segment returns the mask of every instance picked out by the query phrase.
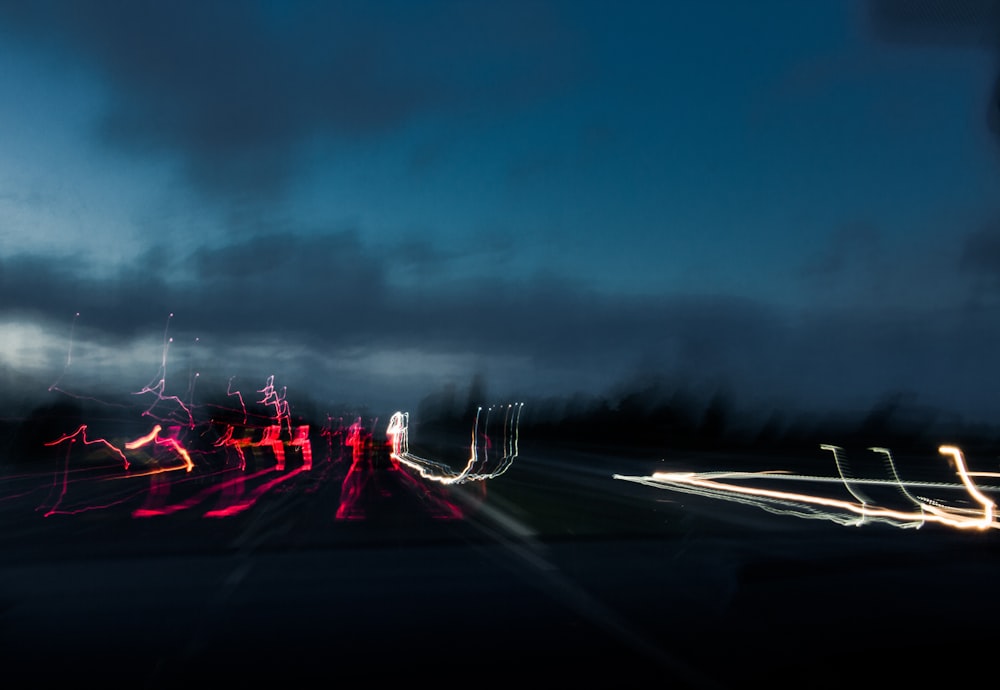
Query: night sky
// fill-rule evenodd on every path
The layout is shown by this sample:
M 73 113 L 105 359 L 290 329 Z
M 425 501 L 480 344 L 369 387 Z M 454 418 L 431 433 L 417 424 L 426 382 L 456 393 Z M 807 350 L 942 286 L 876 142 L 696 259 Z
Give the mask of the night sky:
M 529 1 L 186 2 L 0 1 L 0 380 L 13 400 L 60 389 L 81 395 L 136 391 L 163 373 L 167 394 L 201 396 L 235 385 L 259 389 L 269 375 L 295 399 L 412 409 L 428 393 L 481 376 L 492 400 L 596 394 L 653 380 L 709 396 L 721 391 L 746 411 L 866 409 L 892 395 L 974 421 L 1000 422 L 1000 10 L 996 2 L 724 1 L 663 2 Z

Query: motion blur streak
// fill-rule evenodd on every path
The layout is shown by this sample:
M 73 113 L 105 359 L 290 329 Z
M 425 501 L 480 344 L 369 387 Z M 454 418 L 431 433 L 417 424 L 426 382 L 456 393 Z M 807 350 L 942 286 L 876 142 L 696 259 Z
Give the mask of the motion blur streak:
M 49 386 L 49 391 L 58 391 L 63 392 L 59 388 L 60 382 L 72 363 L 73 341 L 76 323 L 81 313 L 76 312 L 72 320 L 70 330 L 69 343 L 66 360 L 62 374 L 57 379 L 54 383 Z
M 275 469 L 280 470 L 284 469 L 285 463 L 284 444 L 280 438 L 281 430 L 281 426 L 276 424 L 265 427 L 261 440 L 252 445 L 271 448 L 275 457 Z
M 444 463 L 431 460 L 410 453 L 408 431 L 409 413 L 398 411 L 392 415 L 386 431 L 392 447 L 391 459 L 419 472 L 420 477 L 445 484 L 454 484 L 493 479 L 507 471 L 518 454 L 518 432 L 519 418 L 523 403 L 507 404 L 503 411 L 502 432 L 503 441 L 499 458 L 491 458 L 490 453 L 492 441 L 489 435 L 489 427 L 494 408 L 488 408 L 484 416 L 482 407 L 478 408 L 472 431 L 469 459 L 460 471 L 456 471 Z M 482 436 L 480 430 L 481 421 L 483 429 Z
M 194 464 L 188 452 L 179 442 L 174 436 L 168 436 L 161 439 L 159 435 L 163 428 L 158 423 L 148 434 L 126 444 L 126 449 L 133 450 L 144 446 L 152 442 L 158 445 L 166 446 L 178 454 L 184 461 L 184 467 L 188 473 L 193 469 Z M 156 471 L 161 472 L 180 468 L 164 468 Z
M 251 495 L 240 501 L 223 508 L 209 511 L 203 515 L 207 518 L 230 517 L 241 513 L 254 506 L 260 498 L 262 496 L 279 485 L 289 480 L 295 476 L 307 470 L 303 465 L 297 468 L 281 475 L 255 488 Z M 270 471 L 277 471 L 276 467 L 275 469 Z
M 274 375 L 269 375 L 264 388 L 256 391 L 265 395 L 257 402 L 266 406 L 274 407 L 274 412 L 273 417 L 278 436 L 284 422 L 290 434 L 291 432 L 291 422 L 290 405 L 287 399 L 287 388 L 283 387 L 281 394 L 278 394 L 274 384 Z
M 103 438 L 89 439 L 86 432 L 88 426 L 84 423 L 76 431 L 44 444 L 47 446 L 55 446 L 65 442 L 74 442 L 78 439 L 86 445 L 97 444 L 102 444 L 112 452 L 121 458 L 125 470 L 128 470 L 130 466 L 129 460 L 122 450 Z
M 155 395 L 155 399 L 143 413 L 144 416 L 150 416 L 166 422 L 166 419 L 156 417 L 152 412 L 159 402 L 170 401 L 176 403 L 179 409 L 183 411 L 189 427 L 194 429 L 195 423 L 192 411 L 178 396 L 165 396 L 167 364 L 169 348 L 174 338 L 168 337 L 169 323 L 175 314 L 170 313 L 167 318 L 167 323 L 164 330 L 163 347 L 161 361 L 158 371 L 151 382 L 134 394 L 141 395 L 151 393 Z
M 43 445 L 50 446 L 56 446 L 63 443 L 67 443 L 67 448 L 64 464 L 59 482 L 59 491 L 55 502 L 43 512 L 44 517 L 50 517 L 58 514 L 69 515 L 107 508 L 125 502 L 129 497 L 99 505 L 67 510 L 62 507 L 63 502 L 66 497 L 70 479 L 70 470 L 69 465 L 73 446 L 79 439 L 86 445 L 100 444 L 110 450 L 115 454 L 123 459 L 126 471 L 130 466 L 127 458 L 119 448 L 105 439 L 88 439 L 86 433 L 87 425 L 83 424 L 72 434 L 64 435 Z M 36 510 L 43 510 L 41 506 Z
M 664 489 L 681 491 L 707 497 L 734 501 L 756 506 L 773 513 L 805 518 L 825 519 L 845 525 L 860 525 L 870 521 L 883 523 L 903 528 L 918 527 L 930 522 L 958 529 L 983 530 L 1000 528 L 994 518 L 995 505 L 972 480 L 961 449 L 953 446 L 941 446 L 938 453 L 952 457 L 961 484 L 904 483 L 900 480 L 854 479 L 848 481 L 842 468 L 839 448 L 823 444 L 821 448 L 834 451 L 840 478 L 796 475 L 775 471 L 745 472 L 658 472 L 646 477 L 614 475 L 614 478 Z M 791 480 L 809 483 L 838 482 L 855 498 L 862 495 L 856 485 L 892 485 L 898 482 L 907 497 L 916 503 L 917 511 L 896 510 L 869 503 L 864 500 L 848 500 L 809 494 L 746 486 L 736 481 Z M 931 499 L 914 497 L 905 486 L 942 486 L 946 488 L 964 488 L 965 492 L 981 509 L 952 506 Z M 891 456 L 886 449 L 874 448 L 872 450 Z
M 963 484 L 971 497 L 983 506 L 983 515 L 979 527 L 984 529 L 994 525 L 994 512 L 995 504 L 984 495 L 980 491 L 968 473 L 963 453 L 959 448 L 952 446 L 941 446 L 938 451 L 943 454 L 951 455 L 955 462 L 956 469 Z M 939 510 L 934 506 L 928 504 L 927 509 L 938 515 Z
M 917 507 L 918 509 L 922 507 L 921 501 L 910 493 L 901 479 L 896 468 L 891 452 L 887 448 L 877 447 L 872 447 L 868 450 L 884 455 L 886 463 L 896 487 L 909 503 Z M 923 520 L 919 523 L 923 525 Z
M 226 430 L 218 440 L 214 444 L 215 447 L 230 447 L 234 449 L 239 459 L 238 466 L 240 470 L 246 470 L 246 458 L 242 447 L 251 444 L 251 440 L 246 438 L 236 439 L 233 436 L 235 429 L 232 425 L 226 425 Z
M 312 469 L 312 451 L 311 442 L 309 436 L 310 427 L 307 425 L 301 425 L 297 427 L 296 435 L 290 443 L 291 446 L 301 448 L 303 462 L 302 469 L 307 470 Z

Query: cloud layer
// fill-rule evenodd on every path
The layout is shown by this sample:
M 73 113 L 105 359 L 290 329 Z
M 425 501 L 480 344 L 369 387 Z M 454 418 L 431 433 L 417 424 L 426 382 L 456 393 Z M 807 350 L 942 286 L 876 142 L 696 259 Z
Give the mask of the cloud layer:
M 464 386 L 477 374 L 485 375 L 494 396 L 597 394 L 622 385 L 665 379 L 708 395 L 722 390 L 747 409 L 865 409 L 890 393 L 903 391 L 934 407 L 989 420 L 999 409 L 988 382 L 996 371 L 1000 329 L 995 318 L 1000 287 L 995 228 L 969 233 L 954 264 L 938 266 L 940 275 L 913 278 L 946 286 L 954 301 L 907 309 L 882 305 L 875 294 L 847 309 L 819 303 L 813 310 L 791 311 L 742 298 L 703 294 L 648 296 L 609 295 L 558 280 L 429 282 L 423 288 L 392 283 L 393 259 L 367 247 L 356 233 L 345 231 L 317 237 L 288 234 L 252 238 L 228 247 L 195 248 L 187 259 L 188 273 L 178 278 L 153 261 L 105 277 L 29 255 L 9 257 L 0 264 L 0 311 L 7 326 L 4 363 L 53 379 L 63 370 L 71 336 L 77 344 L 71 374 L 88 385 L 117 381 L 122 389 L 140 385 L 159 368 L 165 338 L 172 338 L 168 363 L 172 386 L 185 390 L 192 369 L 217 382 L 238 375 L 255 383 L 274 373 L 313 399 L 406 405 L 448 384 Z
M 243 3 L 0 2 L 0 35 L 13 49 L 0 68 L 17 72 L 21 100 L 0 110 L 20 136 L 0 175 L 11 187 L 0 203 L 0 360 L 7 389 L 42 397 L 54 380 L 77 393 L 134 391 L 165 370 L 174 393 L 221 389 L 235 377 L 253 387 L 271 375 L 295 397 L 406 408 L 445 385 L 464 386 L 480 374 L 494 397 L 594 394 L 656 380 L 710 398 L 721 390 L 749 412 L 866 410 L 898 392 L 944 412 L 992 422 L 1000 412 L 994 393 L 1000 332 L 1000 210 L 977 197 L 998 177 L 977 155 L 964 116 L 971 103 L 896 117 L 931 58 L 877 62 L 873 77 L 859 67 L 874 55 L 839 23 L 815 40 L 779 29 L 785 43 L 760 50 L 761 20 L 741 3 L 686 14 L 630 3 L 612 17 L 591 3 L 347 2 Z M 887 2 L 870 15 L 878 40 L 927 42 L 924 17 Z M 944 39 L 988 45 L 998 14 L 988 8 L 977 18 L 948 14 Z M 934 94 L 951 95 L 957 62 L 948 62 Z M 937 185 L 942 193 L 927 212 L 916 197 Z M 99 263 L 80 249 L 99 246 L 110 259 Z M 919 141 L 886 139 L 898 131 L 920 134 Z M 928 131 L 957 139 L 927 142 Z M 794 28 L 819 21 L 796 15 Z

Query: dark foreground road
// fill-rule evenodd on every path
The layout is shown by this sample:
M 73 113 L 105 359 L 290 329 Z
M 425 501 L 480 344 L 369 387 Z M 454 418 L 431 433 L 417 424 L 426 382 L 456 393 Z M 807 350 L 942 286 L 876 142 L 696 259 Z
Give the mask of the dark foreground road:
M 61 503 L 75 510 L 44 517 L 38 506 L 52 505 L 53 476 L 5 481 L 0 571 L 0 667 L 18 686 L 172 688 L 188 685 L 229 687 L 263 683 L 287 687 L 396 682 L 472 687 L 505 683 L 599 687 L 655 684 L 666 687 L 843 687 L 850 684 L 968 682 L 995 675 L 1000 557 L 996 531 L 961 532 L 934 526 L 906 530 L 878 524 L 853 527 L 775 515 L 747 506 L 675 494 L 612 479 L 613 473 L 656 470 L 655 462 L 548 450 L 525 451 L 510 470 L 484 487 L 431 487 L 379 462 L 370 465 L 367 481 L 354 484 L 354 512 L 336 517 L 348 487 L 346 467 L 317 465 L 262 496 L 252 508 L 226 518 L 206 518 L 216 504 L 191 502 L 197 492 L 174 490 L 176 511 L 146 518 L 132 517 L 150 498 L 140 494 L 101 510 L 78 510 L 121 493 L 100 483 L 74 486 Z

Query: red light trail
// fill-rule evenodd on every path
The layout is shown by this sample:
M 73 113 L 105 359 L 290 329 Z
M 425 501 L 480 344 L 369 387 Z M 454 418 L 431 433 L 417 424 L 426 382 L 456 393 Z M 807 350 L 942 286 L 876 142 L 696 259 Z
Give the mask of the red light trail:
M 170 334 L 173 313 L 168 314 L 164 328 L 158 369 L 148 384 L 131 394 L 152 397 L 135 411 L 139 418 L 152 418 L 152 425 L 119 438 L 93 434 L 88 422 L 43 443 L 43 447 L 65 447 L 65 454 L 52 478 L 53 499 L 45 502 L 44 515 L 69 515 L 121 506 L 145 496 L 141 506 L 131 510 L 131 516 L 145 518 L 192 510 L 214 497 L 218 503 L 202 515 L 208 519 L 241 515 L 280 486 L 298 486 L 311 493 L 331 474 L 339 483 L 340 498 L 334 517 L 339 520 L 363 518 L 376 502 L 386 500 L 399 491 L 419 498 L 418 504 L 438 518 L 461 518 L 464 512 L 435 486 L 476 482 L 481 485 L 507 471 L 518 454 L 518 421 L 522 404 L 479 409 L 472 424 L 469 458 L 460 469 L 409 452 L 409 414 L 398 412 L 389 423 L 385 442 L 375 442 L 372 431 L 378 420 L 366 425 L 359 416 L 347 427 L 341 419 L 327 414 L 327 427 L 315 430 L 324 440 L 323 468 L 307 486 L 300 481 L 314 467 L 313 424 L 294 420 L 286 388 L 277 386 L 273 373 L 257 391 L 253 412 L 230 376 L 224 394 L 235 406 L 194 404 L 194 386 L 200 373 L 192 371 L 185 398 L 167 393 L 169 360 L 174 339 Z M 73 362 L 78 312 L 71 323 L 69 345 L 63 372 L 48 389 L 80 400 L 109 403 L 68 393 L 59 387 Z M 138 420 L 128 418 L 129 405 L 112 406 L 127 411 L 121 422 L 133 428 Z M 86 496 L 111 494 L 113 498 L 85 504 Z M 111 486 L 108 481 L 123 485 L 124 491 L 95 488 Z M 136 488 L 135 480 L 147 478 L 144 488 Z M 85 471 L 74 469 L 73 464 L 85 461 Z M 117 462 L 117 473 L 106 463 L 109 459 Z M 84 457 L 78 449 L 90 449 Z

